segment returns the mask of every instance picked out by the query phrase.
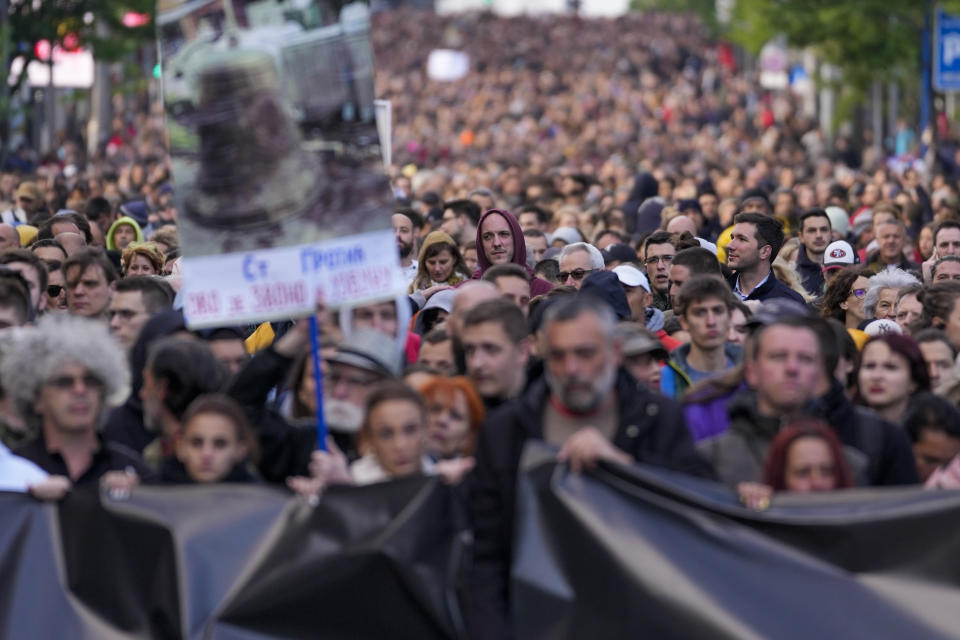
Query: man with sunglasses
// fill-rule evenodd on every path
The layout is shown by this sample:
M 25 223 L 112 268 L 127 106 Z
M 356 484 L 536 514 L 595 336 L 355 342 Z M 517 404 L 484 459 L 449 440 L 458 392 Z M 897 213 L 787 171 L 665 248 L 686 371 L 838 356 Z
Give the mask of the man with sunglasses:
M 583 280 L 591 273 L 604 270 L 604 260 L 600 251 L 592 245 L 582 242 L 578 242 L 564 246 L 559 256 L 559 267 L 558 280 L 561 285 L 572 286 L 579 290 L 583 284 Z
M 38 435 L 16 450 L 17 454 L 33 462 L 49 474 L 67 477 L 75 485 L 95 483 L 110 472 L 119 472 L 149 480 L 153 474 L 136 453 L 122 445 L 104 439 L 100 432 L 103 417 L 109 406 L 121 403 L 128 391 L 129 374 L 124 355 L 116 346 L 104 325 L 60 314 L 42 319 L 36 328 L 28 329 L 6 352 L 2 377 L 3 387 L 10 395 L 30 430 Z
M 651 306 L 662 311 L 671 310 L 671 305 L 669 293 L 670 287 L 670 272 L 672 261 L 677 251 L 673 235 L 665 231 L 659 231 L 650 235 L 643 243 L 643 259 L 648 279 L 652 289 L 653 299 Z

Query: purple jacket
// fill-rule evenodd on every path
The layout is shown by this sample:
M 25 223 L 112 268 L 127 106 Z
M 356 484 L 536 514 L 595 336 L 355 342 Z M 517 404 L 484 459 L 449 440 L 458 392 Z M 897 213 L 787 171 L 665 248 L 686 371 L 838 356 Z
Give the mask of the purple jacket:
M 741 390 L 747 387 L 742 382 L 738 387 L 723 395 L 704 402 L 698 402 L 695 397 L 688 396 L 685 400 L 683 407 L 683 412 L 687 426 L 695 442 L 716 436 L 726 431 L 730 425 L 730 419 L 727 409 L 730 400 Z

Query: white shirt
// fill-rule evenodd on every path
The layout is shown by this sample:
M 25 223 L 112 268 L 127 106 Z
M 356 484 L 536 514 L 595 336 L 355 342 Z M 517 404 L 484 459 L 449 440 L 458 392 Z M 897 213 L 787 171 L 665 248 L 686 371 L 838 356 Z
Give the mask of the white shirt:
M 14 454 L 4 445 L 0 442 L 0 491 L 26 492 L 29 487 L 47 479 L 48 474 L 31 461 Z
M 407 285 L 410 285 L 414 280 L 416 276 L 418 269 L 418 263 L 416 260 L 412 260 L 410 265 L 407 267 L 402 267 L 403 273 L 406 279 Z

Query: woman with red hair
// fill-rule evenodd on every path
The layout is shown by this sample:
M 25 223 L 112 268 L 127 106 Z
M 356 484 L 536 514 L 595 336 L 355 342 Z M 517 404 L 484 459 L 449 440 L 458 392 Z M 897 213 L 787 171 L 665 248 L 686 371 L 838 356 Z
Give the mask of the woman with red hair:
M 474 450 L 477 433 L 484 416 L 484 407 L 482 401 L 467 378 L 460 376 L 450 378 L 435 376 L 419 389 L 426 403 L 429 417 L 428 432 L 428 448 L 430 453 L 438 459 L 446 459 L 471 456 Z
M 842 489 L 854 486 L 853 476 L 845 460 L 839 440 L 826 423 L 816 419 L 801 419 L 791 423 L 780 431 L 771 444 L 765 463 L 763 483 L 742 483 L 737 487 L 740 500 L 749 508 L 761 510 L 768 508 L 773 492 L 799 492 L 804 493 Z
M 853 487 L 853 478 L 844 458 L 841 446 L 836 436 L 827 424 L 818 420 L 809 419 L 797 421 L 780 431 L 771 444 L 764 470 L 764 482 L 775 491 L 809 492 L 834 490 Z

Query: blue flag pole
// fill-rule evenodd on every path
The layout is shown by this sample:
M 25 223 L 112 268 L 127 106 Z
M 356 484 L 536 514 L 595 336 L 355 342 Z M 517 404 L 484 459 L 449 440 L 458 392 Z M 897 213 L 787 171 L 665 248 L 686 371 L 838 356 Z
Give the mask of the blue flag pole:
M 311 343 L 313 362 L 313 372 L 315 381 L 317 449 L 327 451 L 326 441 L 327 431 L 325 423 L 323 405 L 323 377 L 322 368 L 320 362 L 321 355 L 320 346 L 319 327 L 315 313 L 309 317 L 310 327 Z

